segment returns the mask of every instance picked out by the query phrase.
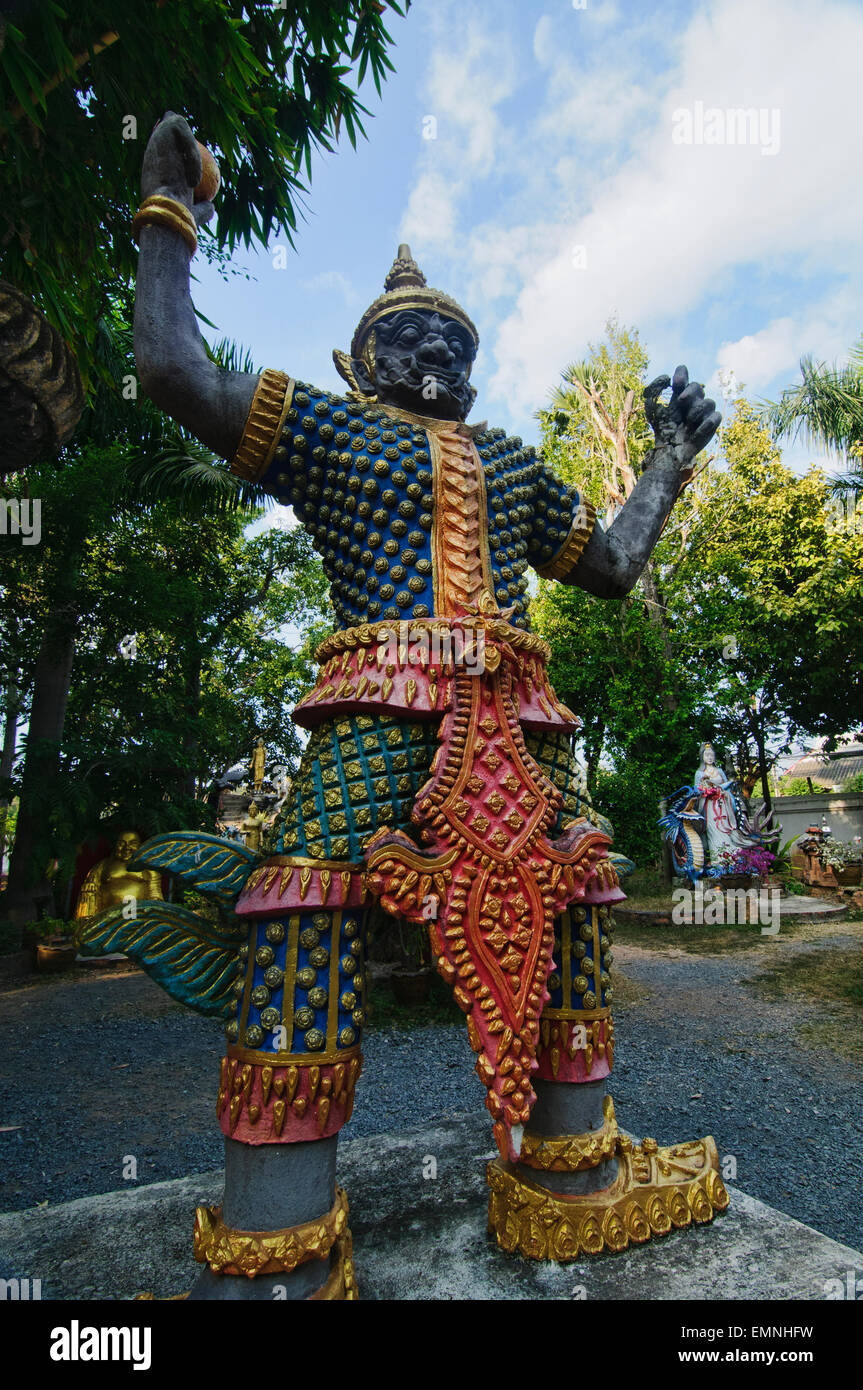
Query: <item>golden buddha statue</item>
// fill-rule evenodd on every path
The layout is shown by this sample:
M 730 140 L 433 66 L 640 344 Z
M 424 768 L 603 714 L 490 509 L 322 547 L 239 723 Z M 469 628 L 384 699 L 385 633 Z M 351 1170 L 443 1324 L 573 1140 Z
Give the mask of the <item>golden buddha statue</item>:
M 124 831 L 119 834 L 112 854 L 104 858 L 94 865 L 87 874 L 79 893 L 75 914 L 75 918 L 87 918 L 113 907 L 123 907 L 130 898 L 145 901 L 162 900 L 161 875 L 155 870 L 132 871 L 127 866 L 141 845 L 141 838 L 136 831 Z
M 266 818 L 264 812 L 258 810 L 257 804 L 253 801 L 248 808 L 245 819 L 241 822 L 240 829 L 244 836 L 246 847 L 259 854 L 262 848 L 262 834 Z
M 263 739 L 259 738 L 253 751 L 252 760 L 252 777 L 254 789 L 259 792 L 262 787 L 265 771 L 267 752 Z

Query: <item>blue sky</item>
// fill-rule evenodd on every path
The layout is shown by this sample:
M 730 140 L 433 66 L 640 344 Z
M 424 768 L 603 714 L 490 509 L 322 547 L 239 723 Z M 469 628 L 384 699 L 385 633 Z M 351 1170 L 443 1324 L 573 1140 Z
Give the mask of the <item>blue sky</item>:
M 257 365 L 279 367 L 323 387 L 338 387 L 331 349 L 348 347 L 355 322 L 381 286 L 399 242 L 407 239 L 431 284 L 456 295 L 477 323 L 482 341 L 474 378 L 480 394 L 473 414 L 536 441 L 534 414 L 566 364 L 582 355 L 611 315 L 640 330 L 655 372 L 670 371 L 681 361 L 717 394 L 719 369 L 731 369 L 750 397 L 772 396 L 796 377 L 800 355 L 843 359 L 863 328 L 859 242 L 863 216 L 857 109 L 863 18 L 861 5 L 818 0 L 731 0 L 654 7 L 634 0 L 416 0 L 407 19 L 390 18 L 395 69 L 379 101 L 370 84 L 362 92 L 373 113 L 365 143 L 316 160 L 305 220 L 282 269 L 274 236 L 269 254 L 238 252 L 234 263 L 254 278 L 223 280 L 199 261 L 195 303 L 219 330 L 251 348 Z M 760 125 L 733 141 L 725 113 L 739 108 L 759 112 Z M 802 467 L 812 451 L 796 447 L 784 457 Z

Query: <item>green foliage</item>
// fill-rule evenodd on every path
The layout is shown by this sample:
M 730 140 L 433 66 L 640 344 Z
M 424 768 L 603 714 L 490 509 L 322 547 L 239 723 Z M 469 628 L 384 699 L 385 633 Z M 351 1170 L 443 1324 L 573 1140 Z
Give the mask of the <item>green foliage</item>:
M 863 793 L 863 772 L 859 772 L 855 774 L 844 783 L 842 789 L 844 793 L 858 794 Z
M 321 566 L 303 529 L 246 534 L 259 511 L 218 508 L 210 514 L 180 489 L 179 498 L 148 501 L 146 491 L 135 502 L 121 451 L 82 450 L 63 468 L 34 470 L 28 481 L 43 501 L 43 542 L 26 548 L 9 536 L 2 542 L 5 564 L 0 600 L 0 653 L 8 671 L 17 668 L 22 689 L 29 690 L 36 657 L 47 624 L 59 616 L 77 635 L 58 772 L 41 774 L 38 763 L 29 790 L 40 833 L 33 864 L 59 859 L 62 873 L 70 871 L 80 842 L 95 843 L 107 829 L 130 825 L 149 835 L 179 828 L 214 829 L 215 795 L 207 799 L 213 783 L 263 735 L 275 758 L 295 765 L 302 747 L 289 710 L 313 679 L 311 653 L 328 620 L 328 600 Z M 124 657 L 120 643 L 133 636 L 134 656 Z M 11 790 L 21 788 L 20 766 Z
M 603 756 L 617 763 L 633 761 L 646 776 L 655 778 L 655 799 L 691 777 L 695 759 L 693 732 L 705 718 L 705 700 L 697 682 L 686 683 L 683 661 L 667 658 L 662 633 L 653 625 L 643 599 L 611 601 L 590 596 L 577 588 L 542 581 L 531 612 L 538 630 L 552 647 L 551 680 L 564 702 L 584 719 L 582 746 L 592 792 L 594 771 Z
M 782 728 L 793 734 L 838 736 L 845 730 L 850 712 L 863 706 L 863 533 L 833 529 L 829 480 L 815 467 L 802 476 L 783 466 L 752 405 L 741 399 L 722 438 L 727 469 L 712 471 L 692 526 L 690 543 L 678 574 L 690 609 L 692 638 L 706 659 L 724 633 L 733 635 L 735 652 L 713 668 L 723 673 L 714 695 L 721 731 L 746 728 L 776 737 Z
M 803 896 L 807 894 L 807 887 L 799 880 L 795 878 L 789 873 L 783 873 L 782 876 L 783 883 L 786 893 L 792 896 Z
M 603 432 L 597 428 L 596 410 L 586 398 L 585 391 L 593 382 L 599 389 L 605 410 L 613 423 L 619 420 L 631 391 L 633 411 L 626 432 L 628 460 L 636 475 L 654 439 L 644 413 L 642 393 L 649 357 L 636 331 L 623 327 L 613 318 L 606 323 L 605 337 L 600 343 L 589 345 L 587 360 L 567 366 L 562 374 L 562 384 L 550 390 L 551 405 L 537 413 L 543 432 L 543 450 L 557 476 L 566 482 L 577 485 L 602 515 L 609 499 L 602 479 L 612 461 L 613 450 Z
M 615 830 L 614 850 L 625 855 L 641 866 L 656 862 L 660 858 L 661 840 L 657 824 L 659 816 L 657 788 L 653 775 L 629 760 L 616 770 L 597 769 L 592 790 L 595 803 L 610 820 Z
M 75 931 L 75 923 L 59 918 L 46 917 L 29 923 L 25 927 L 25 933 L 29 939 L 36 938 L 46 942 L 56 938 L 70 941 Z
M 850 711 L 863 707 L 863 534 L 834 526 L 830 481 L 817 468 L 801 475 L 783 466 L 778 449 L 752 405 L 740 398 L 719 439 L 719 457 L 707 461 L 678 502 L 641 582 L 621 601 L 598 600 L 571 586 L 541 582 L 531 610 L 535 623 L 552 648 L 551 676 L 564 701 L 584 718 L 582 750 L 593 800 L 615 825 L 618 847 L 637 860 L 656 857 L 659 832 L 648 833 L 647 795 L 640 804 L 637 784 L 652 788 L 652 819 L 657 799 L 692 779 L 699 742 L 708 738 L 728 754 L 747 793 L 776 758 L 797 734 L 837 736 L 846 729 Z M 579 485 L 597 506 L 609 497 L 610 448 L 605 421 L 595 419 L 581 392 L 561 390 L 554 411 L 541 412 L 545 449 L 559 475 Z M 569 379 L 593 383 L 611 418 L 620 413 L 628 391 L 640 390 L 647 357 L 635 334 L 610 324 L 605 343 L 592 348 L 587 363 L 566 369 Z M 636 409 L 629 416 L 628 464 L 636 477 L 644 459 L 643 415 Z M 621 791 L 603 778 L 622 777 Z
M 132 4 L 109 0 L 79 0 L 73 5 L 37 0 L 0 21 L 0 202 L 4 223 L 0 273 L 32 297 L 74 348 L 85 379 L 93 376 L 96 335 L 110 295 L 128 302 L 136 262 L 130 223 L 137 205 L 143 147 L 154 125 L 168 108 L 180 111 L 216 156 L 224 176 L 214 225 L 202 237 L 203 252 L 218 260 L 240 244 L 265 243 L 273 229 L 292 239 L 315 150 L 332 150 L 342 130 L 354 146 L 368 114 L 354 87 L 370 74 L 377 92 L 391 67 L 386 17 L 405 14 L 410 1 L 302 0 L 247 5 L 239 0 L 189 0 Z
M 839 490 L 863 491 L 863 472 L 861 468 L 861 448 L 863 444 L 863 336 L 851 352 L 849 363 L 844 365 L 817 363 L 808 355 L 800 361 L 801 381 L 783 391 L 778 402 L 762 405 L 762 418 L 777 438 L 803 438 L 814 445 L 839 454 L 852 466 L 849 476 L 839 481 Z
M 804 796 L 812 794 L 827 793 L 832 789 L 824 784 L 813 780 L 811 790 L 805 777 L 784 777 L 779 784 L 779 794 L 783 796 Z

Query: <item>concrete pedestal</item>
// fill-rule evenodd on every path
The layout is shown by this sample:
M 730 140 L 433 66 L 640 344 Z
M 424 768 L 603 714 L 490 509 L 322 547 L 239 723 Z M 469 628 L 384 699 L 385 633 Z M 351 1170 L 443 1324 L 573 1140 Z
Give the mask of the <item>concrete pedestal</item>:
M 735 1189 L 729 1210 L 706 1225 L 677 1231 L 621 1253 L 588 1258 L 566 1265 L 539 1263 L 501 1253 L 486 1232 L 485 1162 L 496 1155 L 485 1115 L 474 1113 L 399 1135 L 376 1135 L 342 1143 L 338 1157 L 338 1182 L 348 1190 L 360 1299 L 373 1300 L 585 1299 L 592 1300 L 822 1300 L 835 1295 L 837 1279 L 845 1288 L 850 1270 L 863 1279 L 863 1253 L 846 1247 Z M 41 1278 L 43 1299 L 129 1298 L 146 1290 L 163 1297 L 191 1289 L 200 1270 L 191 1256 L 194 1207 L 220 1201 L 225 1176 L 218 1172 L 92 1197 L 58 1206 L 0 1216 L 0 1277 Z

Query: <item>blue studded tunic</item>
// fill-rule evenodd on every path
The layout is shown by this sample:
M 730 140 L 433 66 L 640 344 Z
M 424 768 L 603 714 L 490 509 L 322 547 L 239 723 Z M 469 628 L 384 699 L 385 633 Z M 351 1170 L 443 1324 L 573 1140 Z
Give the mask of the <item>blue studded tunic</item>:
M 432 552 L 435 494 L 428 427 L 416 417 L 355 398 L 345 399 L 296 381 L 275 448 L 270 450 L 259 482 L 281 502 L 291 504 L 322 556 L 339 628 L 366 622 L 436 616 Z M 488 513 L 481 530 L 494 596 L 502 609 L 512 609 L 510 623 L 529 630 L 527 607 L 528 567 L 542 571 L 560 554 L 579 518 L 579 492 L 557 480 L 533 448 L 499 428 L 472 434 L 484 475 L 484 505 Z

